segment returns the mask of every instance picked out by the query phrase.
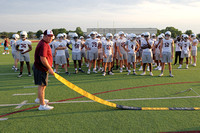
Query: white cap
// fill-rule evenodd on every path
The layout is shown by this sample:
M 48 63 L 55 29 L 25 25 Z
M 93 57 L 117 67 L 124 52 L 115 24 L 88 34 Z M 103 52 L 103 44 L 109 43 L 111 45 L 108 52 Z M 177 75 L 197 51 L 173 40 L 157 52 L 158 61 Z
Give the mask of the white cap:
M 52 31 L 50 30 L 45 30 L 44 33 L 44 35 L 51 36 L 53 36 L 54 35 Z

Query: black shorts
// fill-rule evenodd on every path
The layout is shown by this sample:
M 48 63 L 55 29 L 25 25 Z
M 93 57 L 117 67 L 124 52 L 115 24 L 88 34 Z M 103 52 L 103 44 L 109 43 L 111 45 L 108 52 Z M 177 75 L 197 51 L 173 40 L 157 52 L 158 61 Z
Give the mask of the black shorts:
M 32 70 L 33 68 L 34 79 L 35 85 L 42 85 L 47 86 L 48 82 L 48 72 L 44 72 L 39 70 L 33 65 Z

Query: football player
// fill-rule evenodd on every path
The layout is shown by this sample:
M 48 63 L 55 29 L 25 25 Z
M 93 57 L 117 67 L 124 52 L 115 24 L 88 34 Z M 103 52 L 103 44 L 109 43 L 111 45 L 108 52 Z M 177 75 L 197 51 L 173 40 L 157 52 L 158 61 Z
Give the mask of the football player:
M 87 39 L 85 43 L 86 49 L 88 50 L 89 58 L 89 68 L 87 74 L 90 74 L 90 70 L 93 63 L 93 72 L 96 73 L 97 73 L 96 68 L 96 63 L 98 56 L 98 47 L 99 49 L 101 45 L 102 45 L 99 39 L 96 38 L 96 32 L 91 32 L 90 34 L 91 38 Z
M 173 77 L 172 72 L 172 68 L 171 63 L 174 57 L 174 42 L 172 38 L 171 37 L 171 33 L 172 32 L 168 31 L 165 33 L 165 37 L 162 41 L 160 47 L 160 55 L 162 64 L 162 68 L 160 76 L 159 74 L 160 77 L 164 75 L 163 74 L 165 67 L 165 63 L 168 63 L 169 69 L 170 78 L 171 77 Z
M 149 32 L 145 32 L 144 37 L 145 38 L 141 40 L 141 48 L 143 49 L 142 56 L 143 69 L 143 73 L 140 75 L 146 75 L 146 64 L 149 64 L 150 72 L 150 76 L 153 76 L 152 70 L 152 66 L 153 58 L 152 51 L 153 45 L 154 45 L 152 40 L 150 38 L 150 34 Z
M 159 34 L 158 39 L 155 43 L 154 45 L 155 49 L 155 59 L 157 64 L 157 68 L 154 69 L 156 70 L 161 70 L 162 69 L 161 64 L 160 51 L 160 45 L 162 41 L 163 37 L 160 35 Z
M 70 73 L 68 71 L 66 64 L 67 63 L 66 59 L 65 52 L 67 46 L 66 41 L 63 40 L 64 37 L 63 34 L 61 34 L 61 33 L 57 35 L 58 40 L 55 44 L 55 51 L 56 55 L 55 57 L 55 61 L 56 67 L 55 65 L 56 73 L 58 73 L 58 68 L 59 64 L 65 65 L 64 66 L 65 72 L 68 76 Z
M 84 43 L 85 45 L 85 41 L 83 36 L 80 36 L 80 39 L 82 43 L 81 42 L 82 46 L 80 47 L 83 47 L 81 51 L 81 62 L 83 66 L 83 63 L 82 58 L 84 58 L 85 64 L 87 67 L 88 63 L 86 56 L 86 51 Z
M 77 66 L 76 62 L 78 61 L 79 67 L 79 71 L 83 73 L 85 72 L 81 69 L 81 51 L 83 47 L 82 41 L 78 39 L 78 34 L 76 33 L 75 32 L 72 36 L 73 39 L 67 44 L 67 46 L 71 51 L 72 49 L 72 59 L 74 62 L 75 73 L 73 74 L 77 74 L 78 73 Z M 69 45 L 72 45 L 72 48 L 69 47 Z
M 191 42 L 189 40 L 189 36 L 188 35 L 184 35 L 183 38 L 182 44 L 181 47 L 182 51 L 181 52 L 181 63 L 179 67 L 177 68 L 180 69 L 181 69 L 183 64 L 183 59 L 186 58 L 186 69 L 188 69 L 188 65 L 189 63 L 188 58 L 190 57 L 191 47 Z
M 98 71 L 102 71 L 103 64 L 101 63 L 103 63 L 103 50 L 102 45 L 101 46 L 100 44 L 98 51 L 98 57 L 97 61 Z M 101 37 L 101 34 L 97 34 L 97 37 L 101 43 L 102 44 L 101 39 L 102 35 Z M 102 64 L 102 66 L 102 67 L 99 66 Z
M 55 42 L 56 44 L 55 36 L 53 36 L 53 39 L 51 43 L 49 43 L 51 49 L 53 60 L 54 73 L 55 71 L 56 73 L 55 64 L 55 58 L 56 54 L 55 49 Z
M 199 42 L 196 38 L 196 35 L 194 34 L 192 34 L 190 38 L 191 42 L 192 42 L 192 46 L 191 55 L 193 58 L 193 66 L 196 66 L 197 60 L 197 46 Z
M 25 61 L 27 66 L 28 72 L 28 76 L 31 76 L 30 65 L 30 59 L 29 52 L 32 50 L 31 41 L 30 42 L 27 38 L 27 33 L 26 31 L 22 31 L 21 33 L 20 31 L 20 38 L 22 38 L 15 43 L 17 43 L 16 50 L 20 52 L 19 54 L 20 66 L 20 74 L 18 76 L 19 78 L 22 77 L 23 69 L 24 61 Z
M 127 61 L 128 57 L 127 56 L 127 52 L 125 51 L 126 47 L 125 49 L 125 44 L 127 40 L 124 35 L 125 35 L 123 31 L 121 31 L 120 30 L 119 35 L 120 36 L 117 42 L 117 52 L 119 53 L 120 67 L 120 73 L 124 72 L 123 71 L 123 63 L 124 63 L 128 71 L 128 66 Z
M 65 52 L 65 54 L 67 62 L 67 67 L 71 67 L 69 65 L 69 59 L 70 55 L 69 57 L 68 47 L 66 47 Z M 67 34 L 65 33 L 63 33 L 63 41 L 65 41 L 67 45 L 68 42 L 69 44 L 69 40 L 67 38 Z
M 176 48 L 175 51 L 176 49 L 175 54 L 175 60 L 174 65 L 178 64 L 177 63 L 177 59 L 179 58 L 179 63 L 180 65 L 181 57 L 181 50 L 182 52 L 181 48 L 182 42 L 180 36 L 179 38 L 179 35 L 175 41 Z
M 126 41 L 126 46 L 127 46 L 126 50 L 128 54 L 128 74 L 126 75 L 130 75 L 131 73 L 130 66 L 132 62 L 133 65 L 133 74 L 136 75 L 136 71 L 135 73 L 136 67 L 136 54 L 139 49 L 139 45 L 136 40 L 136 35 L 132 33 L 132 34 L 129 35 L 130 40 Z M 137 50 L 136 48 L 137 46 Z
M 118 62 L 118 58 L 119 56 L 117 50 L 117 46 L 118 34 L 114 34 L 113 41 L 113 51 L 114 55 L 113 64 L 112 68 L 114 68 L 115 61 L 116 59 L 116 69 L 118 70 L 119 67 Z M 115 55 L 116 55 L 116 56 L 115 57 Z
M 103 59 L 104 65 L 104 69 L 103 76 L 107 75 L 106 74 L 107 67 L 108 65 L 108 75 L 113 75 L 115 74 L 111 72 L 111 64 L 113 61 L 113 44 L 112 40 L 113 36 L 111 33 L 107 33 L 106 35 L 106 39 L 107 40 L 103 41 L 103 53 L 104 57 Z
M 12 36 L 13 40 L 10 41 L 10 43 L 12 50 L 12 55 L 14 59 L 14 65 L 12 69 L 16 70 L 15 71 L 15 72 L 18 71 L 17 64 L 19 61 L 19 53 L 16 49 L 16 45 L 17 45 L 16 41 L 19 39 L 19 35 L 17 34 L 13 34 Z

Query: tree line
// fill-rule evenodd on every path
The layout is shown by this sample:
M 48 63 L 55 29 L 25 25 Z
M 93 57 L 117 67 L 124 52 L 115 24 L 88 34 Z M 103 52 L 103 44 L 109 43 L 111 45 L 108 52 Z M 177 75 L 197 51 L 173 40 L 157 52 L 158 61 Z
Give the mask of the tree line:
M 162 34 L 160 33 L 165 33 L 167 31 L 171 31 L 173 39 L 174 38 L 178 37 L 176 36 L 180 36 L 184 33 L 188 35 L 190 35 L 194 32 L 191 30 L 187 30 L 184 32 L 181 31 L 173 27 L 166 27 L 165 29 L 157 30 L 157 35 Z M 53 29 L 52 30 L 55 36 L 57 36 L 58 33 L 64 33 L 68 34 L 70 32 L 76 32 L 79 36 L 83 36 L 84 34 L 81 28 L 79 27 L 77 27 L 75 31 L 67 30 L 65 28 Z M 27 34 L 28 32 L 28 38 L 32 39 L 36 39 L 40 37 L 40 36 L 43 32 L 42 30 L 38 30 L 37 32 L 28 31 Z M 7 38 L 12 38 L 12 35 L 16 33 L 18 34 L 22 31 L 18 31 L 16 32 L 0 32 L 0 37 L 2 38 L 9 37 Z M 199 38 L 200 40 L 200 32 L 198 35 L 197 33 L 197 38 Z

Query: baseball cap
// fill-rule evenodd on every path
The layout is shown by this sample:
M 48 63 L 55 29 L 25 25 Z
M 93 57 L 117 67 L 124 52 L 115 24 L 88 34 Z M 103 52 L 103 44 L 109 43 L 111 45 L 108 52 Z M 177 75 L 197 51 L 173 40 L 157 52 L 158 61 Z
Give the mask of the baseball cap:
M 53 32 L 50 30 L 45 30 L 44 33 L 44 35 L 53 36 L 54 36 Z

